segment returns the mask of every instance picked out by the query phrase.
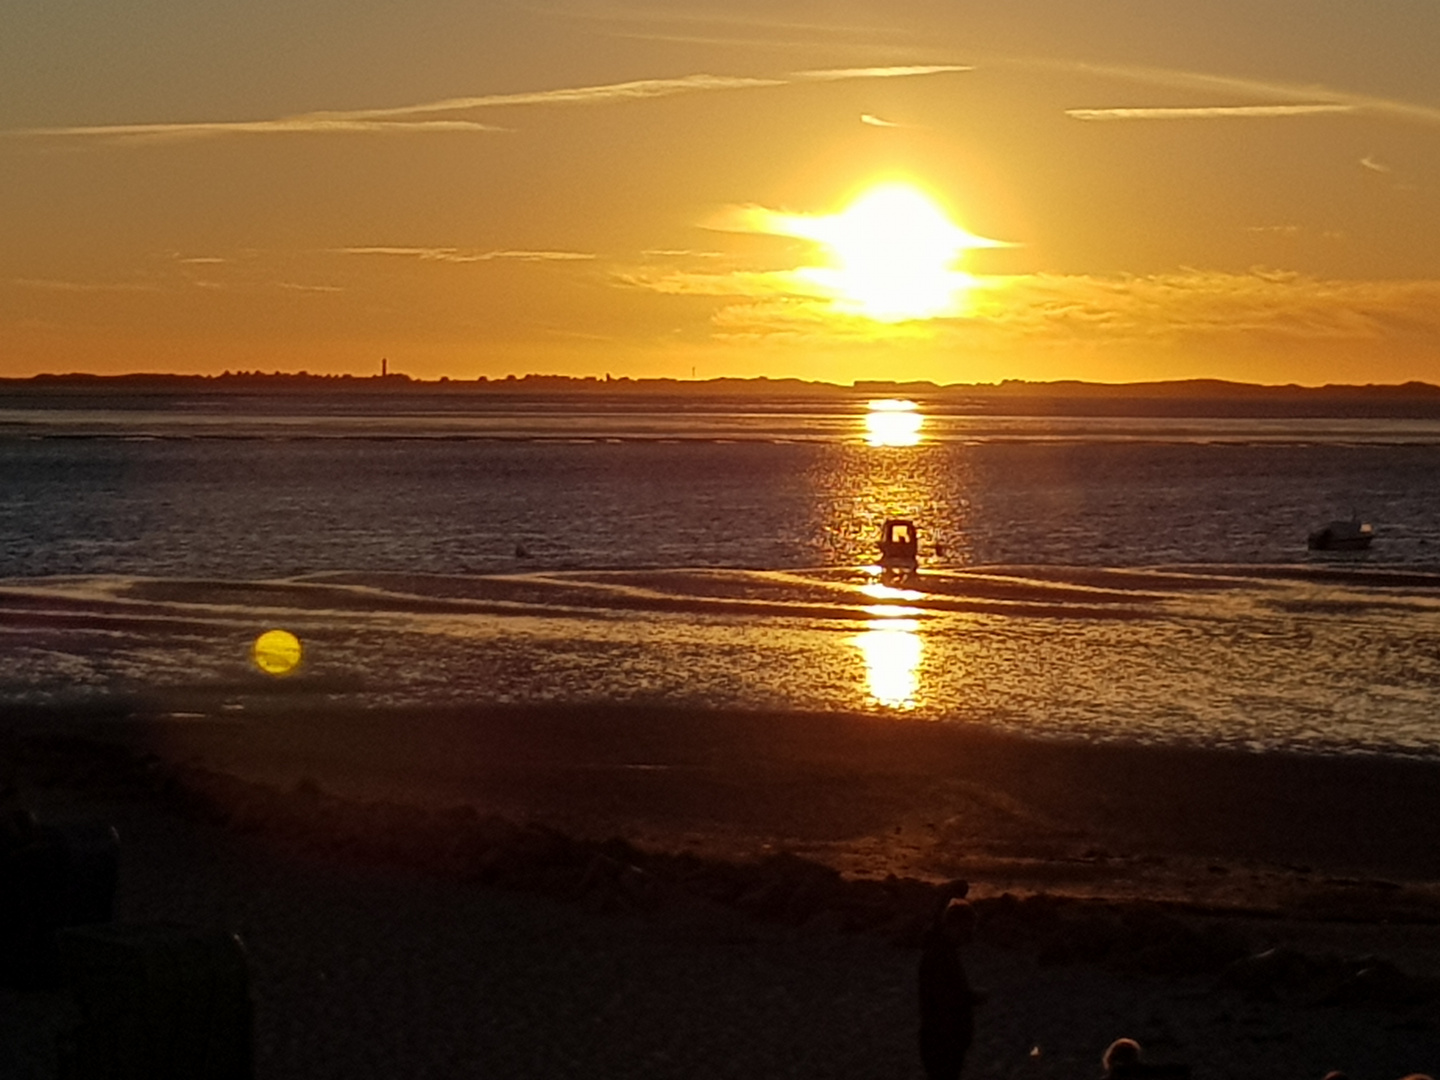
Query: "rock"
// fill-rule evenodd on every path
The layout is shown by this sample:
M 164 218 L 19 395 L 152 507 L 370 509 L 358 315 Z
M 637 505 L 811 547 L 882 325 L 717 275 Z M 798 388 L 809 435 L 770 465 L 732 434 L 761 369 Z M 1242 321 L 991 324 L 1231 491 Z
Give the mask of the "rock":
M 1390 962 L 1373 958 L 1364 958 L 1351 964 L 1352 970 L 1348 971 L 1332 988 L 1316 997 L 1315 1004 L 1329 1006 L 1370 1005 L 1388 1008 L 1401 1008 L 1433 999 L 1435 988 L 1426 981 L 1412 977 Z
M 1324 976 L 1326 965 L 1311 957 L 1286 947 L 1275 947 L 1237 960 L 1225 967 L 1218 982 L 1221 987 L 1236 990 L 1256 1000 L 1278 1000 L 1283 997 L 1294 997 L 1302 994 Z

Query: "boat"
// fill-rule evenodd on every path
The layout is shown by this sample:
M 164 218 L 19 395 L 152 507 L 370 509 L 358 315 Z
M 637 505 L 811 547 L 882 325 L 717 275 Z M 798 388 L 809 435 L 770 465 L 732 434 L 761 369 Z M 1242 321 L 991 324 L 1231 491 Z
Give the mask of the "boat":
M 1369 523 L 1360 521 L 1357 516 L 1347 520 L 1336 520 L 1310 533 L 1307 539 L 1307 547 L 1312 550 L 1333 551 L 1362 550 L 1369 548 L 1374 536 L 1373 526 Z
M 904 580 L 918 571 L 918 534 L 914 523 L 909 519 L 886 519 L 882 526 L 880 544 L 881 555 L 879 563 L 883 574 L 887 577 Z

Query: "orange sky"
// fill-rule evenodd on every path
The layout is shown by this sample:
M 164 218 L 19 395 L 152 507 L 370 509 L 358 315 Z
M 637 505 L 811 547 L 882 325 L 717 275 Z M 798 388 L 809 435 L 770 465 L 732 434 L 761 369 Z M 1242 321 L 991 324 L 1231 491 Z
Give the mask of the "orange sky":
M 423 378 L 527 373 L 931 379 L 943 382 L 1070 378 L 1115 381 L 1206 376 L 1262 382 L 1440 382 L 1440 71 L 1427 54 L 1440 36 L 1440 8 L 1415 0 L 1367 6 L 1336 0 L 1196 5 L 1140 0 L 1083 5 L 1024 0 L 981 13 L 951 3 L 483 4 L 421 0 L 409 5 L 160 1 L 124 14 L 37 3 L 7 16 L 0 73 L 0 372 L 294 370 L 372 374 L 380 364 Z M 857 248 L 841 272 L 834 221 L 853 200 L 885 182 L 913 184 L 959 229 L 1006 246 L 956 246 L 946 267 L 907 279 L 915 248 Z M 881 310 L 853 291 L 862 278 L 901 297 L 954 283 L 953 303 L 937 311 Z

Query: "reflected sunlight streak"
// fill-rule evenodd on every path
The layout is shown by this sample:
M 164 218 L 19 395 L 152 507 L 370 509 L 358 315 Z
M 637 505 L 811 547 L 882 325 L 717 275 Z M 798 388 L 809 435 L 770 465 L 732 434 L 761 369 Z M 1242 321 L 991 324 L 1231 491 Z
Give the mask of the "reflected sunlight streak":
M 878 582 L 873 582 L 860 586 L 860 591 L 866 595 L 878 600 L 895 600 L 918 601 L 924 599 L 925 593 L 915 590 L 901 589 Z M 876 568 L 877 573 L 882 572 L 880 568 Z
M 896 605 L 869 605 L 862 609 L 868 614 L 875 617 L 884 619 L 911 620 L 924 614 L 923 609 L 908 606 Z
M 868 401 L 868 411 L 865 417 L 867 440 L 870 446 L 914 446 L 920 442 L 924 419 L 915 402 L 889 399 Z
M 918 703 L 918 671 L 923 655 L 923 642 L 916 630 L 918 624 L 910 620 L 896 620 L 878 624 L 850 640 L 861 651 L 866 665 L 868 688 L 871 696 L 881 705 L 896 709 L 914 709 Z

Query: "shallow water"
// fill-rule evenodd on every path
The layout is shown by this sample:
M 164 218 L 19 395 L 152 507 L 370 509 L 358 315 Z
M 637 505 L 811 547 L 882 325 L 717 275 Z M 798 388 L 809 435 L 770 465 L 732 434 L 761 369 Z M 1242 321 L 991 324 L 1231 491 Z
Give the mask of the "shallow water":
M 898 717 L 974 722 L 1051 736 L 1418 754 L 1440 753 L 1432 718 L 1440 694 L 1440 515 L 1431 484 L 1440 471 L 1440 424 L 1410 420 L 1211 420 L 929 416 L 917 446 L 870 446 L 863 408 L 568 409 L 552 402 L 467 412 L 453 407 L 405 414 L 259 403 L 171 403 L 165 408 L 0 411 L 0 700 L 50 702 L 125 697 L 196 715 L 242 710 L 255 696 L 316 695 L 368 704 L 439 701 L 667 700 L 723 707 L 871 710 Z M 922 575 L 909 592 L 885 593 L 865 571 L 881 519 L 913 516 L 922 530 Z M 1354 509 L 1377 525 L 1373 550 L 1343 557 L 1307 553 L 1306 532 Z M 275 681 L 252 668 L 249 643 L 270 625 L 291 629 L 306 645 L 300 672 Z
M 884 589 L 856 571 L 569 573 L 463 578 L 335 574 L 264 583 L 85 577 L 18 583 L 0 589 L 6 669 L 0 691 L 7 699 L 49 702 L 119 696 L 207 715 L 265 696 L 342 698 L 365 704 L 619 700 L 687 702 L 720 707 L 880 711 L 900 717 L 985 723 L 1037 735 L 1276 748 L 1430 754 L 1438 749 L 1433 719 L 1440 678 L 1440 578 L 1419 575 L 1383 589 L 1310 575 L 1258 577 L 1245 568 L 1094 572 L 1031 568 L 922 574 L 909 590 Z M 247 662 L 253 636 L 267 626 L 283 626 L 303 640 L 307 655 L 301 672 L 279 681 L 262 675 Z

